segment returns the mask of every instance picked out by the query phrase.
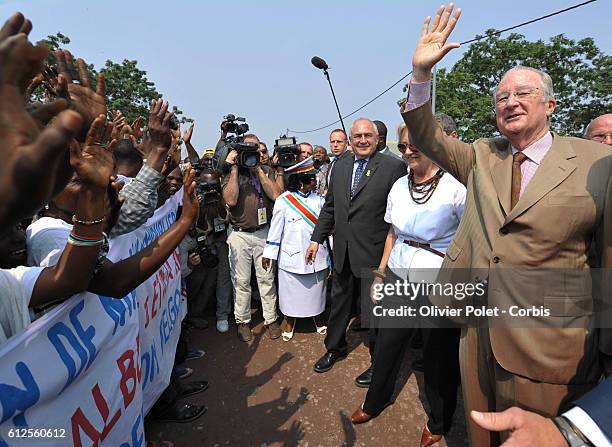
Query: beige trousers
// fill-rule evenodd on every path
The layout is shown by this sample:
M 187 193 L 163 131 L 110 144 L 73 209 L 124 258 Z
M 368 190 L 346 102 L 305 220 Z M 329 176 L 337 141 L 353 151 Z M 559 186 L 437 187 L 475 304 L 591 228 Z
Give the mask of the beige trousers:
M 472 421 L 469 411 L 494 412 L 503 411 L 514 406 L 548 417 L 553 417 L 568 409 L 568 405 L 574 400 L 589 391 L 595 384 L 583 385 L 565 385 L 537 382 L 525 377 L 516 375 L 502 368 L 495 359 L 492 352 L 487 328 L 468 328 L 462 330 L 459 355 L 461 374 L 461 379 L 468 433 L 471 447 L 485 447 L 498 446 L 510 436 L 508 432 L 491 433 L 481 428 Z
M 256 277 L 261 299 L 265 324 L 269 324 L 277 320 L 276 307 L 277 295 L 274 283 L 274 269 L 267 272 L 262 267 L 261 260 L 268 232 L 268 226 L 253 233 L 235 231 L 230 229 L 228 237 L 230 268 L 235 297 L 234 308 L 235 319 L 237 324 L 251 322 L 251 266 L 254 261 Z

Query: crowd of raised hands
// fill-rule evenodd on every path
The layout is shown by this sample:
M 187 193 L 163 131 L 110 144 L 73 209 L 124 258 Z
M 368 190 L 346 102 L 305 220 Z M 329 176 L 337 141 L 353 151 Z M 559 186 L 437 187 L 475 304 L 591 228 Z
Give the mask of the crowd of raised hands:
M 90 78 L 86 62 L 64 50 L 55 51 L 54 63 L 50 64 L 49 49 L 41 43 L 33 44 L 28 37 L 33 24 L 20 13 L 16 13 L 5 22 L 0 31 L 0 208 L 0 264 L 3 274 L 22 265 L 10 255 L 26 250 L 16 250 L 12 243 L 17 226 L 28 225 L 34 216 L 45 215 L 62 220 L 72 226 L 65 247 L 53 265 L 29 265 L 41 269 L 26 306 L 40 306 L 88 290 L 120 298 L 152 275 L 174 250 L 198 218 L 199 204 L 195 191 L 194 172 L 188 165 L 182 168 L 184 195 L 181 215 L 174 225 L 144 250 L 114 265 L 105 258 L 105 248 L 115 226 L 121 228 L 120 235 L 132 231 L 144 223 L 168 195 L 161 192 L 168 189 L 165 178 L 180 165 L 181 130 L 171 129 L 173 118 L 166 100 L 152 100 L 147 124 L 142 116 L 130 123 L 119 110 L 107 110 L 104 74 L 99 74 L 94 85 Z M 139 156 L 144 174 L 151 171 L 155 180 L 152 204 L 139 193 L 132 193 L 123 181 L 117 181 L 117 161 L 113 151 L 126 140 Z M 30 100 L 35 89 L 42 92 L 43 102 Z M 7 338 L 21 328 L 17 325 L 0 339 Z M 0 320 L 10 318 L 3 309 Z

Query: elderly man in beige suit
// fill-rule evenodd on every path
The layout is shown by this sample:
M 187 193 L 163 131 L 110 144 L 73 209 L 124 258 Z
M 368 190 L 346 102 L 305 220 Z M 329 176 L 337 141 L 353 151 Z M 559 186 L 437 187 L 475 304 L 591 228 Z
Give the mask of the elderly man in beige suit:
M 427 18 L 412 60 L 413 72 L 407 101 L 401 113 L 409 129 L 412 142 L 437 164 L 467 186 L 467 198 L 465 212 L 454 240 L 448 248 L 439 279 L 457 281 L 468 272 L 484 271 L 488 278 L 488 292 L 485 303 L 488 307 L 543 306 L 550 309 L 551 316 L 526 319 L 528 328 L 484 327 L 463 329 L 460 351 L 461 373 L 466 410 L 497 411 L 516 406 L 550 417 L 564 410 L 572 400 L 596 385 L 602 373 L 602 364 L 612 352 L 611 346 L 599 330 L 588 330 L 592 317 L 593 300 L 589 281 L 551 281 L 551 271 L 589 272 L 587 257 L 591 243 L 595 243 L 599 266 L 608 267 L 612 260 L 612 156 L 605 145 L 575 138 L 562 137 L 550 131 L 549 123 L 556 106 L 551 78 L 545 72 L 525 67 L 515 67 L 504 75 L 495 92 L 496 123 L 502 137 L 476 140 L 472 145 L 447 137 L 432 117 L 429 92 L 432 67 L 459 44 L 446 42 L 461 13 L 450 5 L 439 9 L 430 26 L 431 17 Z M 500 440 L 477 426 L 468 418 L 470 441 L 473 446 L 497 445 Z M 503 272 L 521 268 L 519 282 Z

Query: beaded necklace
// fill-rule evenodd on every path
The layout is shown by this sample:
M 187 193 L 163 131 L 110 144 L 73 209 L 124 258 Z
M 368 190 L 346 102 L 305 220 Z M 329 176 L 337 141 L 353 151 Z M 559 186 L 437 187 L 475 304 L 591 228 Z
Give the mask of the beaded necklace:
M 430 199 L 439 183 L 444 173 L 443 169 L 439 169 L 434 176 L 422 182 L 418 183 L 414 182 L 414 172 L 411 170 L 408 177 L 410 194 L 413 201 L 418 204 L 424 204 Z

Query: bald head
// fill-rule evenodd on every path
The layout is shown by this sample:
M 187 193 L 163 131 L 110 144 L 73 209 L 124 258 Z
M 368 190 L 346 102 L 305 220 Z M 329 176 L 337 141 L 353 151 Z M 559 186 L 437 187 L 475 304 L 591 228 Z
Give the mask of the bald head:
M 585 131 L 585 138 L 602 143 L 609 145 L 612 145 L 612 114 L 605 114 L 598 117 L 591 121 L 587 127 Z
M 378 130 L 373 121 L 365 118 L 358 118 L 353 124 L 350 131 L 351 145 L 354 153 L 357 158 L 365 158 L 371 156 L 376 150 L 379 140 Z

